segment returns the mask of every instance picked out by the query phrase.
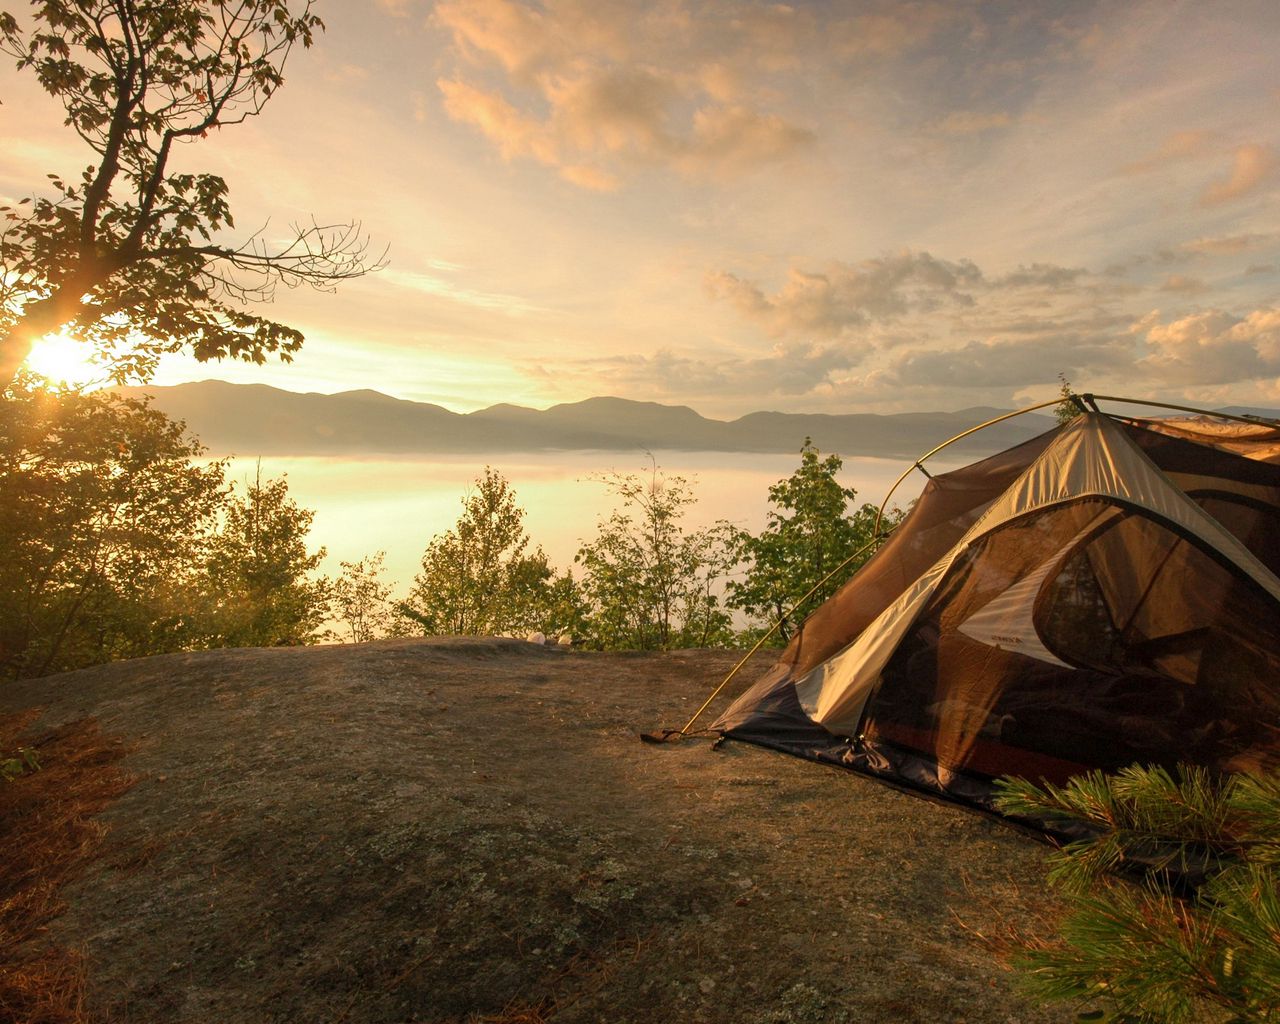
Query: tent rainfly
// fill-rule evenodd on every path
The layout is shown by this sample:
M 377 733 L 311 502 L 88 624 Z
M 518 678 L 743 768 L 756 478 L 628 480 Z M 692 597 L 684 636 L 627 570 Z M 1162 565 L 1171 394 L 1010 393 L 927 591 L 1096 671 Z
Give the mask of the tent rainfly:
M 858 574 L 802 623 L 777 665 L 729 707 L 712 728 L 725 736 L 869 773 L 982 808 L 991 808 L 994 777 L 1016 775 L 1058 783 L 1089 769 L 1188 762 L 1228 771 L 1280 768 L 1280 464 L 1280 430 L 1264 427 L 1227 430 L 1190 420 L 1140 421 L 1089 411 L 1058 428 L 973 465 L 931 478 L 910 514 Z

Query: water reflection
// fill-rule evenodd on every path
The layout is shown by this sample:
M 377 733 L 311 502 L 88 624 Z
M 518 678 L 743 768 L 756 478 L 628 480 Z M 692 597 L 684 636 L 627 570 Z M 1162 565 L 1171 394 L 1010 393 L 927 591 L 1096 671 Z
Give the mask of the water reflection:
M 264 478 L 287 474 L 291 494 L 298 503 L 316 512 L 310 542 L 327 547 L 326 573 L 337 574 L 340 560 L 354 561 L 377 550 L 387 551 L 386 570 L 398 593 L 407 591 L 430 537 L 453 526 L 461 510 L 460 499 L 487 463 L 508 477 L 526 514 L 526 527 L 533 543 L 542 545 L 555 567 L 568 567 L 582 539 L 594 536 L 597 518 L 613 509 L 613 499 L 593 476 L 610 471 L 648 473 L 650 465 L 645 453 L 574 451 L 550 453 L 496 453 L 481 461 L 469 456 L 339 458 L 266 456 L 260 461 Z M 653 454 L 663 473 L 695 479 L 698 502 L 687 521 L 695 528 L 724 518 L 751 532 L 766 525 L 768 487 L 797 469 L 800 455 L 660 451 Z M 846 458 L 840 481 L 858 490 L 858 501 L 878 505 L 905 465 L 899 459 Z M 228 479 L 240 482 L 253 477 L 258 459 L 238 458 L 228 466 Z M 925 477 L 912 473 L 894 495 L 895 503 L 905 504 L 919 493 Z M 936 473 L 954 466 L 940 461 L 929 466 Z

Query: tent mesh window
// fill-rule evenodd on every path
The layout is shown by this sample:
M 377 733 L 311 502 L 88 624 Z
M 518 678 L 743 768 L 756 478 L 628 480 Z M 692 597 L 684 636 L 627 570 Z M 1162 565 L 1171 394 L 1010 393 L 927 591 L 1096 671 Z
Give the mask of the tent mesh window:
M 797 679 L 852 641 L 923 572 L 958 541 L 986 509 L 1038 457 L 1053 438 L 1052 431 L 973 464 L 930 479 L 907 519 L 875 554 L 835 595 L 807 618 L 781 658 Z
M 1089 767 L 1116 768 L 1135 762 L 1171 764 L 1182 759 L 1229 769 L 1280 760 L 1279 698 L 1271 682 L 1280 676 L 1280 623 L 1273 599 L 1192 541 L 1149 517 L 1101 499 L 1056 506 L 1013 520 L 975 542 L 960 556 L 889 662 L 865 713 L 863 734 L 867 744 L 913 751 L 936 763 L 943 787 L 957 773 L 988 777 L 1011 773 L 1060 781 Z
M 1280 768 L 1280 434 L 1275 427 L 1123 420 L 1094 413 L 971 465 L 932 477 L 909 515 L 863 568 L 800 626 L 777 664 L 732 704 L 712 727 L 725 735 L 866 772 L 990 810 L 995 776 L 1018 775 L 1060 782 L 1088 769 L 1185 761 L 1228 771 Z M 989 530 L 972 536 L 984 513 L 994 509 Z

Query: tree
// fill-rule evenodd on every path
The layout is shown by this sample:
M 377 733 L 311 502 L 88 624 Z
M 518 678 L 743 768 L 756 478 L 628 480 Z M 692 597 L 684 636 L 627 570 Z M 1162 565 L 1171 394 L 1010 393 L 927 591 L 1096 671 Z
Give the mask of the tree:
M 382 580 L 385 552 L 378 551 L 356 562 L 340 561 L 341 575 L 331 584 L 332 616 L 345 625 L 353 643 L 362 643 L 384 636 L 400 634 L 402 619 L 397 615 L 394 603 L 390 599 L 392 586 Z
M 224 491 L 222 462 L 200 465 L 201 445 L 184 434 L 184 427 L 143 402 L 106 394 L 53 393 L 21 375 L 0 398 L 0 675 L 40 675 L 109 660 L 179 649 L 190 644 L 196 629 L 196 609 L 190 599 Z
M 866 503 L 849 515 L 848 511 L 857 497 L 855 489 L 843 486 L 835 479 L 844 464 L 841 458 L 833 454 L 823 458 L 808 437 L 800 450 L 801 462 L 794 474 L 769 488 L 770 509 L 765 530 L 757 536 L 741 534 L 740 556 L 747 566 L 744 579 L 728 583 L 728 605 L 770 624 L 779 620 L 778 640 L 785 643 L 794 628 L 786 614 L 803 596 L 872 540 L 879 509 Z M 814 593 L 799 616 L 830 597 L 874 553 L 870 548 L 850 562 Z M 895 527 L 904 514 L 895 508 L 887 512 L 881 525 L 882 533 Z
M 1000 780 L 999 807 L 1006 813 L 1062 825 L 1084 826 L 1089 835 L 1052 854 L 1049 881 L 1067 894 L 1072 909 L 1061 925 L 1061 939 L 1027 949 L 1019 963 L 1029 987 L 1042 996 L 1101 1004 L 1108 1020 L 1133 1024 L 1237 1023 L 1280 1021 L 1280 774 L 1223 774 L 1184 764 L 1173 770 L 1135 765 L 1110 777 L 1098 771 L 1072 779 L 1066 787 L 1038 786 L 1021 778 Z M 1108 874 L 1118 868 L 1146 866 L 1145 877 L 1137 883 Z
M 1058 377 L 1060 384 L 1059 390 L 1060 400 L 1054 407 L 1054 415 L 1058 425 L 1065 425 L 1075 419 L 1082 412 L 1082 406 L 1075 396 L 1070 383 L 1065 374 L 1060 371 Z
M 525 514 L 506 478 L 488 466 L 473 488 L 462 497 L 463 512 L 453 529 L 430 539 L 408 600 L 401 605 L 401 613 L 426 634 L 484 635 L 525 632 L 535 628 L 549 633 L 561 625 L 553 611 L 558 602 L 552 597 L 558 585 L 560 597 L 564 598 L 566 583 L 559 581 L 540 547 L 528 554 L 529 538 L 522 525 Z
M 681 476 L 664 477 L 655 462 L 647 479 L 633 474 L 612 473 L 600 479 L 622 502 L 598 527 L 595 539 L 582 545 L 574 561 L 583 566 L 582 591 L 588 605 L 587 640 L 600 649 L 664 650 L 680 647 L 727 645 L 732 639 L 731 623 L 715 591 L 734 566 L 735 529 L 724 521 L 704 530 L 686 531 L 681 520 L 696 501 L 691 484 Z
M 289 496 L 285 478 L 262 481 L 260 470 L 242 498 L 232 494 L 223 504 L 221 529 L 211 540 L 206 564 L 206 617 L 204 647 L 293 645 L 315 642 L 328 613 L 330 583 L 327 578 L 312 576 L 325 556 L 325 548 L 310 553 L 305 542 L 315 513 L 298 506 Z
M 78 176 L 49 174 L 49 191 L 0 210 L 0 388 L 8 383 L 36 340 L 57 329 L 84 341 L 112 362 L 116 379 L 147 375 L 161 353 L 187 349 L 202 361 L 230 357 L 261 363 L 270 352 L 287 361 L 303 342 L 302 333 L 248 311 L 246 303 L 270 300 L 278 283 L 326 288 L 382 265 L 370 258 L 358 224 L 294 226 L 291 240 L 273 249 L 260 232 L 237 244 L 223 239 L 234 224 L 223 177 L 173 170 L 176 146 L 197 143 L 258 113 L 282 84 L 285 64 L 295 44 L 308 48 L 323 26 L 308 0 L 290 5 L 290 0 L 39 0 L 24 27 L 9 13 L 0 12 L 0 51 L 16 59 L 66 109 L 66 123 L 94 152 L 94 161 Z

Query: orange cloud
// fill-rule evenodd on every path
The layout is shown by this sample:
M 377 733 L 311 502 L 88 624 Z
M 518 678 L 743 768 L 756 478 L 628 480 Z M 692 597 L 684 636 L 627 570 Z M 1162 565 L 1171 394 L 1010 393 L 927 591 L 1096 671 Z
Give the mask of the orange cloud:
M 801 71 L 815 62 L 894 55 L 926 39 L 945 19 L 945 7 L 922 3 L 870 17 L 833 18 L 802 7 L 768 4 L 656 5 L 640 0 L 549 0 L 534 6 L 507 0 L 441 0 L 433 20 L 451 35 L 458 68 L 440 83 L 448 116 L 478 128 L 508 158 L 529 157 L 556 169 L 563 178 L 588 189 L 617 188 L 635 168 L 660 166 L 696 178 L 725 178 L 786 161 L 811 149 L 818 135 L 781 108 L 783 93 L 772 76 Z
M 475 126 L 488 138 L 497 145 L 504 158 L 509 160 L 518 156 L 526 156 L 548 165 L 557 165 L 559 160 L 554 141 L 541 123 L 525 116 L 500 95 L 482 90 L 458 80 L 442 79 L 436 82 L 444 98 L 445 110 L 452 119 Z
M 1275 180 L 1280 174 L 1280 159 L 1273 148 L 1256 143 L 1235 147 L 1231 171 L 1226 178 L 1212 184 L 1201 197 L 1201 205 L 1210 206 L 1244 198 Z
M 509 0 L 446 0 L 436 6 L 434 19 L 450 30 L 459 49 L 473 60 L 493 58 L 512 76 L 524 77 L 545 67 L 557 65 L 568 52 L 567 38 L 559 29 L 552 15 Z
M 585 165 L 564 165 L 559 168 L 560 176 L 567 181 L 580 187 L 591 191 L 608 192 L 616 191 L 622 184 L 617 177 L 602 169 Z
M 1200 280 L 1183 274 L 1170 274 L 1160 286 L 1160 290 L 1171 293 L 1192 294 L 1206 291 L 1206 285 Z
M 1176 251 L 1198 256 L 1234 254 L 1271 246 L 1280 241 L 1280 232 L 1262 233 L 1253 232 L 1235 235 L 1197 238 L 1178 245 Z
M 1168 137 L 1156 152 L 1140 160 L 1124 166 L 1121 171 L 1126 174 L 1142 174 L 1161 169 L 1172 163 L 1179 162 L 1205 155 L 1210 152 L 1213 138 L 1210 132 L 1195 130 L 1175 132 Z
M 1256 310 L 1242 318 L 1217 309 L 1189 315 L 1165 324 L 1159 322 L 1158 314 L 1149 314 L 1133 326 L 1132 333 L 1144 335 L 1149 353 L 1139 364 L 1167 381 L 1188 384 L 1217 384 L 1274 377 L 1280 374 L 1280 309 L 1266 308 Z

